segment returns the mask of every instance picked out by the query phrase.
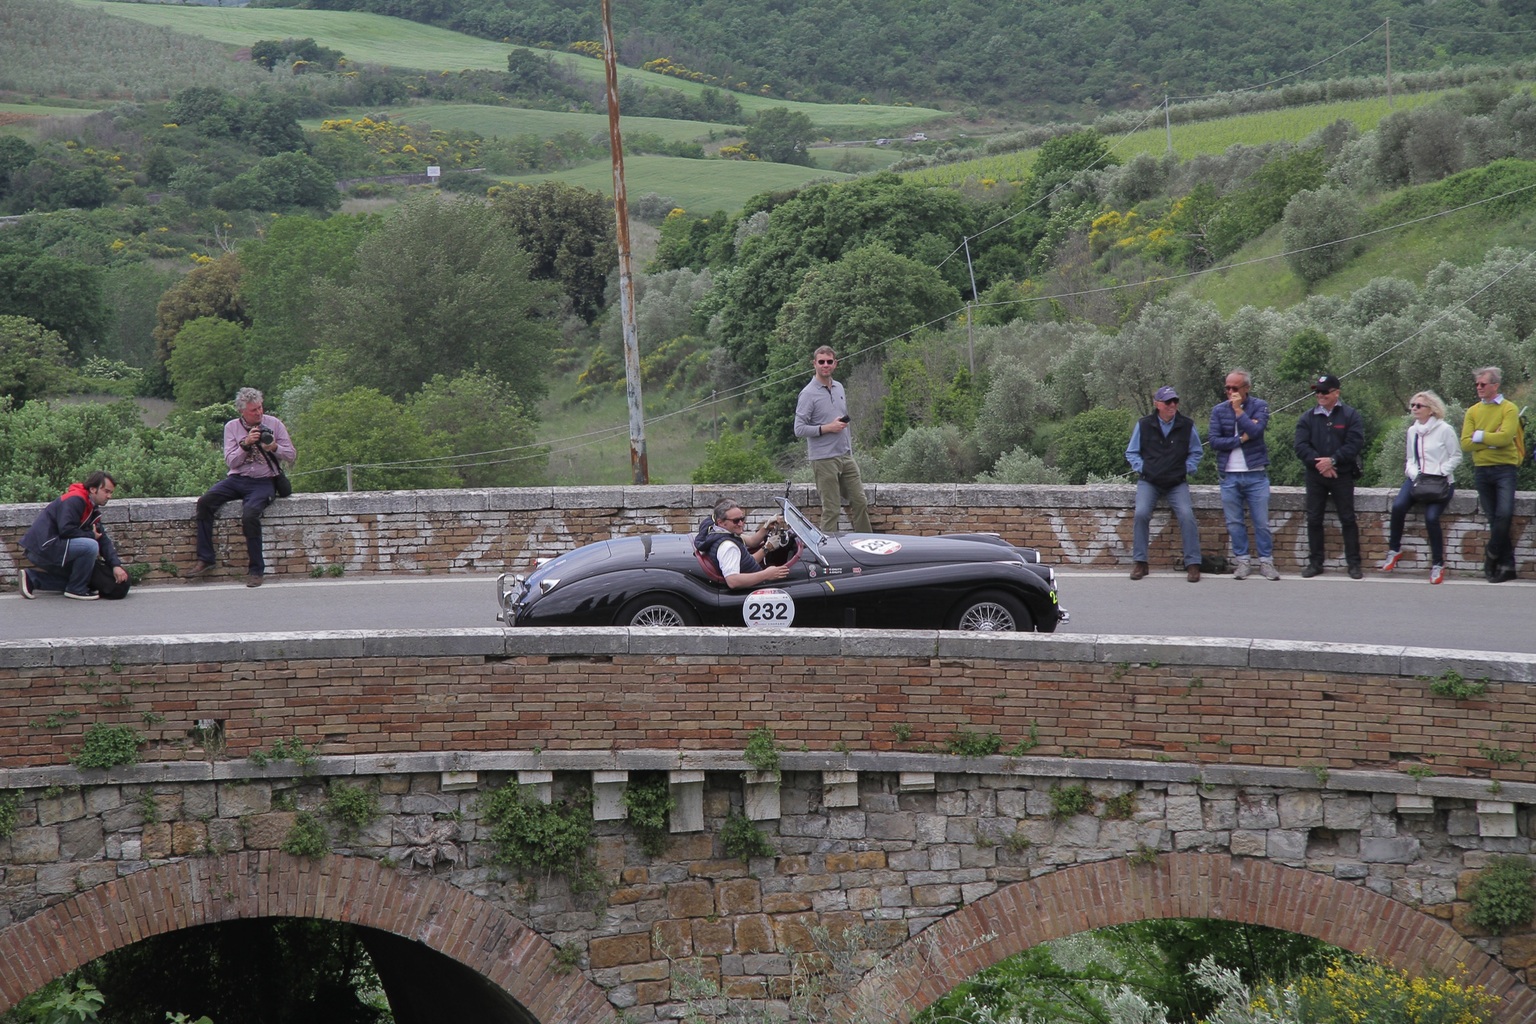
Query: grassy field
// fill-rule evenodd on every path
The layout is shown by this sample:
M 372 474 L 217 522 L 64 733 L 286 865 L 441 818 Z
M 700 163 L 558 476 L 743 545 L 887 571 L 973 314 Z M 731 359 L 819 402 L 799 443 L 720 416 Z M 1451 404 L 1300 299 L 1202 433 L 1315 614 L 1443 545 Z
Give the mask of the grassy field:
M 651 191 L 669 197 L 684 209 L 698 213 L 717 211 L 738 212 L 748 197 L 764 192 L 796 187 L 812 180 L 844 180 L 851 176 L 810 167 L 746 161 L 698 160 L 646 155 L 625 158 L 626 190 L 631 200 Z M 531 183 L 553 180 L 607 194 L 612 194 L 612 170 L 606 160 L 557 173 L 510 177 L 501 180 Z
M 488 137 L 507 137 L 524 134 L 548 138 L 571 130 L 585 136 L 608 135 L 608 115 L 464 104 L 443 104 L 388 109 L 387 113 L 394 122 L 424 123 L 441 130 L 459 129 Z M 622 130 L 627 133 L 652 133 L 674 143 L 707 140 L 712 131 L 723 134 L 733 127 L 686 120 L 640 117 L 622 117 Z M 359 117 L 373 110 L 359 110 L 342 116 Z M 303 122 L 305 128 L 318 128 L 319 120 Z
M 1423 105 L 1441 96 L 1441 91 L 1396 96 L 1391 108 L 1384 97 L 1295 107 L 1173 126 L 1171 132 L 1173 150 L 1182 161 L 1201 154 L 1221 153 L 1234 144 L 1255 145 L 1279 141 L 1297 142 L 1339 119 L 1348 119 L 1362 132 L 1372 130 L 1387 114 Z M 908 176 L 919 183 L 941 185 L 983 180 L 1019 182 L 1026 178 L 1038 151 L 1031 149 L 908 172 Z M 1111 151 L 1124 162 L 1143 152 L 1159 156 L 1167 151 L 1169 135 L 1154 114 L 1153 123 L 1133 133 L 1109 138 Z
M 574 374 L 552 381 L 551 398 L 543 405 L 539 438 L 551 444 L 549 475 L 551 485 L 626 485 L 632 482 L 627 403 L 621 391 L 594 403 L 568 409 L 563 403 L 575 389 Z M 670 416 L 654 401 L 646 405 L 646 454 L 651 484 L 686 484 L 704 456 L 704 444 L 712 438 L 715 421 L 712 411 L 705 410 Z M 722 402 L 718 420 L 723 426 L 730 411 Z
M 72 0 L 83 5 L 108 9 L 113 15 L 198 35 L 235 47 L 247 47 L 259 39 L 308 38 L 366 64 L 424 70 L 505 69 L 509 45 L 394 18 L 349 12 L 116 3 L 99 0 Z M 903 129 L 917 127 L 950 115 L 932 108 L 862 104 L 833 105 L 802 103 L 734 92 L 748 116 L 764 109 L 784 107 L 807 114 L 819 130 L 835 137 L 897 134 Z M 662 86 L 693 95 L 701 94 L 705 86 L 620 66 L 618 74 L 653 87 Z M 602 60 L 569 54 L 560 55 L 584 79 L 600 84 L 605 78 Z

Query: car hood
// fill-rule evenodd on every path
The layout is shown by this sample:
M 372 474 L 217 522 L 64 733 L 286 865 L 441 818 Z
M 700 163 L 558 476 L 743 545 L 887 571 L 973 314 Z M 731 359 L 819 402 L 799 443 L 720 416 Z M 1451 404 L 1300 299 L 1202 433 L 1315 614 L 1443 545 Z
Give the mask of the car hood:
M 974 562 L 1024 561 L 1023 556 L 1010 545 L 960 537 L 928 537 L 882 534 L 846 534 L 830 539 L 827 546 L 838 545 L 855 564 L 872 568 L 890 568 L 898 566 L 925 564 L 952 564 Z

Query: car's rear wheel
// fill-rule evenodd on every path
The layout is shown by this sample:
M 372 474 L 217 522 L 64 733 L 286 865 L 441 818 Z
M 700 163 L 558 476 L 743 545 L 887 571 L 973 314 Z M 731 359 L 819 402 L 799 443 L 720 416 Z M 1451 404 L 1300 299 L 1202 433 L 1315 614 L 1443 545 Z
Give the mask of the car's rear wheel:
M 982 591 L 968 596 L 959 603 L 951 614 L 948 628 L 956 630 L 989 632 L 996 631 L 1033 631 L 1034 625 L 1033 618 L 1021 602 L 1011 595 L 1000 591 Z
M 665 594 L 649 594 L 631 601 L 621 609 L 615 621 L 616 626 L 657 626 L 674 627 L 699 625 L 699 617 L 687 603 L 678 598 Z

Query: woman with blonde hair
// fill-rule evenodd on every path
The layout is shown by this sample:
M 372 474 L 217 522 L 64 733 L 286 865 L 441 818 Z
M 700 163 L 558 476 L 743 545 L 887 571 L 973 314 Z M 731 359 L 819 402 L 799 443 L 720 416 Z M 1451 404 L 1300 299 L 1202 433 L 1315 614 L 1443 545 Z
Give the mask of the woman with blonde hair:
M 1444 542 L 1439 518 L 1454 494 L 1453 472 L 1462 459 L 1459 433 L 1445 421 L 1446 408 L 1442 399 L 1432 391 L 1422 391 L 1411 397 L 1409 409 L 1413 422 L 1407 427 L 1405 469 L 1406 477 L 1391 506 L 1389 550 L 1379 569 L 1384 572 L 1391 572 L 1402 557 L 1401 546 L 1407 512 L 1415 504 L 1423 504 L 1431 557 L 1430 583 L 1438 584 L 1444 581 Z

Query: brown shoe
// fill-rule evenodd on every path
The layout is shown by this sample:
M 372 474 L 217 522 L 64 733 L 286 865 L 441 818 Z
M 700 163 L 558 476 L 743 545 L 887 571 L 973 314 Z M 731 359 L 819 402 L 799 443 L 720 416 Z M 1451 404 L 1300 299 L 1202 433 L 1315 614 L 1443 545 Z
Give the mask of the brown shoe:
M 1198 564 L 1191 564 L 1186 567 L 1186 577 L 1188 582 L 1197 583 L 1200 579 L 1200 568 Z
M 1134 563 L 1129 577 L 1133 580 L 1139 580 L 1148 575 L 1149 567 L 1147 563 L 1138 561 Z
M 213 569 L 213 565 L 199 560 L 184 574 L 184 578 L 195 578 L 203 576 Z
M 264 578 L 263 575 L 253 573 L 245 576 L 245 585 L 249 588 L 253 588 L 261 586 Z

